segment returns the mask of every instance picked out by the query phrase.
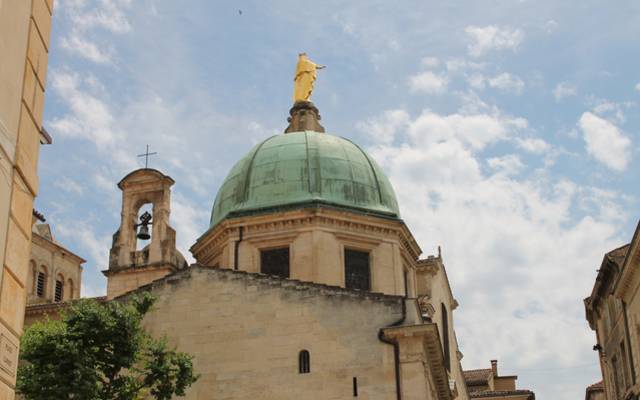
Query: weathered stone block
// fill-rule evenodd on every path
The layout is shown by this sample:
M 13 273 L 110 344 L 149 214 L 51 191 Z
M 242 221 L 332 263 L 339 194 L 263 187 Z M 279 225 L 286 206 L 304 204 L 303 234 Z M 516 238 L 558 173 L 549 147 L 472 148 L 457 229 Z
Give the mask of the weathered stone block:
M 24 313 L 26 300 L 26 295 L 25 290 L 15 278 L 9 273 L 6 268 L 3 271 L 3 276 L 0 297 L 0 317 L 14 330 L 19 334 L 21 334 L 24 317 Z

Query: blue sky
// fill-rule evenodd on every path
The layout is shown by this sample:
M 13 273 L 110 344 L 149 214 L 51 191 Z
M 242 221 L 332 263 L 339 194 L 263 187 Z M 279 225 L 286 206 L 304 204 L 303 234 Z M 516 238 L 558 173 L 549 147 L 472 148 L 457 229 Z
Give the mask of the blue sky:
M 490 359 L 499 358 L 502 372 L 520 374 L 519 386 L 535 390 L 539 398 L 569 399 L 583 396 L 585 387 L 599 379 L 596 353 L 590 350 L 596 339 L 585 322 L 582 299 L 588 295 L 604 252 L 629 241 L 638 218 L 638 164 L 640 81 L 640 3 L 628 1 L 542 1 L 442 2 L 330 1 L 303 3 L 292 1 L 57 0 L 54 15 L 44 124 L 54 138 L 54 144 L 41 149 L 40 167 L 41 187 L 36 206 L 53 226 L 55 238 L 88 260 L 83 277 L 83 295 L 102 295 L 111 237 L 119 225 L 120 193 L 115 184 L 127 173 L 143 164 L 137 157 L 148 143 L 157 154 L 149 162 L 175 179 L 171 217 L 183 254 L 207 227 L 215 193 L 231 166 L 257 142 L 284 129 L 291 101 L 293 72 L 297 53 L 305 50 L 313 60 L 328 67 L 320 72 L 313 97 L 328 132 L 352 139 L 366 148 L 388 173 L 398 195 L 402 215 L 426 254 L 435 253 L 440 244 L 459 307 L 454 316 L 465 368 L 487 368 Z

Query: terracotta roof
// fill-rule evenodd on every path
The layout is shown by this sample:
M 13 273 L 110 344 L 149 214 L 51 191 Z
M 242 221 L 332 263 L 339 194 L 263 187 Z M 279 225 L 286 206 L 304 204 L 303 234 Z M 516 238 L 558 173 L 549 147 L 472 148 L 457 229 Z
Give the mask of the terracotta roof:
M 587 387 L 587 390 L 603 390 L 604 388 L 603 382 L 602 380 L 598 382 L 591 385 Z
M 535 395 L 533 391 L 527 390 L 508 390 L 504 391 L 487 391 L 471 392 L 470 395 L 471 398 L 480 398 L 501 397 L 506 397 L 527 395 L 527 400 L 535 400 Z
M 471 385 L 486 384 L 490 378 L 492 373 L 491 367 L 486 369 L 481 369 L 467 370 L 463 371 L 464 378 L 467 385 Z

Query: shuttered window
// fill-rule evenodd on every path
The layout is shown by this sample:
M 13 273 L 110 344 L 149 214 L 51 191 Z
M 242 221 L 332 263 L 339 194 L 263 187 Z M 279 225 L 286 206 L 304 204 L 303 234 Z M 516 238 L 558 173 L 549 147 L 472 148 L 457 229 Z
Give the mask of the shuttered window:
M 349 289 L 370 290 L 370 276 L 369 253 L 350 249 L 345 249 L 345 287 Z

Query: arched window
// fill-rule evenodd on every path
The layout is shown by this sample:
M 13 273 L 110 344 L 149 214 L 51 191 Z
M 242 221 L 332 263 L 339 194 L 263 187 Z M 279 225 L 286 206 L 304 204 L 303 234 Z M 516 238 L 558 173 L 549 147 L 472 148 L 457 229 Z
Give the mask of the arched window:
M 55 286 L 54 301 L 58 302 L 62 301 L 63 297 L 64 278 L 60 275 L 59 274 L 56 278 Z
M 448 371 L 452 370 L 450 369 L 450 355 L 449 332 L 449 322 L 447 310 L 444 304 L 441 304 L 442 332 L 443 338 L 444 360 L 445 366 Z
M 45 266 L 41 266 L 38 270 L 37 272 L 36 279 L 36 295 L 39 297 L 45 297 L 46 293 L 47 279 L 47 270 Z
M 306 373 L 310 373 L 310 355 L 308 351 L 306 350 L 301 350 L 299 353 L 299 373 L 302 374 Z

